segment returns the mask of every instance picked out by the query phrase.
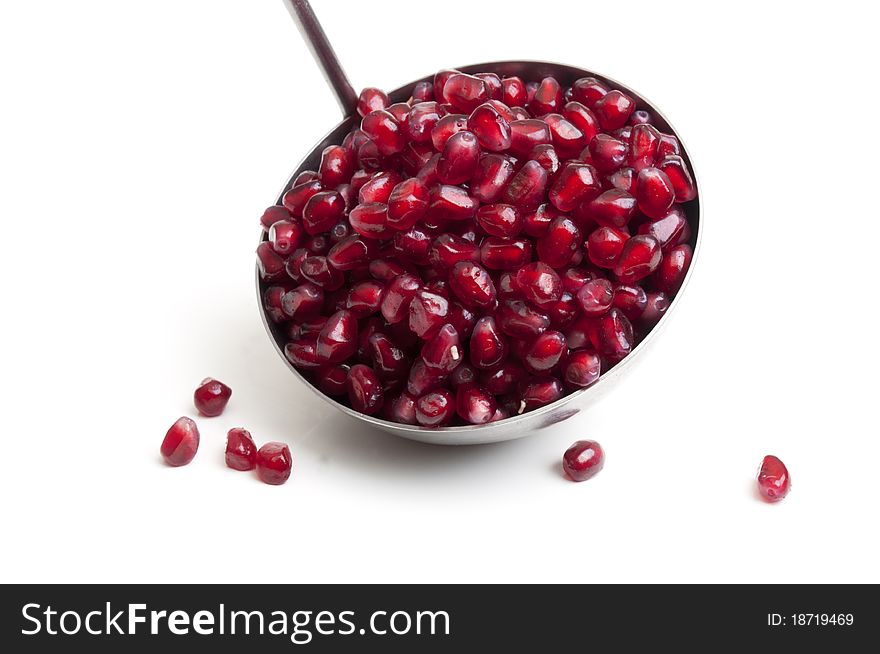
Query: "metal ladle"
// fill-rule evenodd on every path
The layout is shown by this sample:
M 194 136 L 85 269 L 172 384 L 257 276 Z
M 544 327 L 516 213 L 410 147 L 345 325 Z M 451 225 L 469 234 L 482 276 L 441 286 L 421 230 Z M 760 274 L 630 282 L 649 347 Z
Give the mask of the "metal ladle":
M 293 367 L 284 355 L 285 335 L 267 316 L 262 300 L 265 287 L 257 274 L 256 281 L 262 319 L 278 353 L 291 371 L 312 391 L 335 409 L 343 412 L 358 421 L 401 437 L 433 444 L 482 444 L 519 438 L 566 419 L 586 408 L 613 388 L 633 367 L 635 363 L 656 339 L 658 333 L 667 323 L 693 273 L 694 265 L 700 249 L 701 226 L 700 197 L 683 205 L 692 231 L 693 260 L 682 286 L 662 318 L 629 355 L 589 387 L 572 393 L 549 405 L 496 422 L 480 425 L 429 428 L 392 422 L 359 413 L 319 391 Z M 307 0 L 284 0 L 312 52 L 346 117 L 308 153 L 293 172 L 279 195 L 277 203 L 301 170 L 317 170 L 323 149 L 329 145 L 341 143 L 344 137 L 361 120 L 356 112 L 357 97 L 310 5 Z M 656 128 L 678 137 L 682 156 L 690 168 L 696 185 L 697 178 L 683 141 L 662 114 L 640 94 L 616 81 L 592 71 L 565 65 L 535 61 L 499 61 L 456 67 L 466 73 L 493 72 L 502 77 L 518 76 L 527 81 L 536 81 L 550 75 L 566 86 L 583 77 L 594 77 L 611 87 L 620 89 L 636 100 L 638 108 L 650 111 Z M 408 83 L 389 93 L 391 102 L 406 102 L 416 84 L 423 81 L 432 81 L 432 75 Z

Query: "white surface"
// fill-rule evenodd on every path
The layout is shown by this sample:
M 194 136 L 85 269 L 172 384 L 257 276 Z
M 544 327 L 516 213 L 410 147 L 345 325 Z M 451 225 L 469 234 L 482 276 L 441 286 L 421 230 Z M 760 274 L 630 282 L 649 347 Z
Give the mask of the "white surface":
M 723 10 L 710 3 L 628 2 L 625 10 L 600 3 L 555 3 L 540 12 L 524 2 L 470 4 L 452 18 L 388 1 L 314 4 L 355 85 L 395 86 L 442 67 L 509 57 L 567 61 L 623 80 L 659 105 L 682 133 L 700 172 L 706 221 L 702 260 L 679 312 L 638 370 L 594 409 L 531 439 L 477 449 L 422 446 L 359 429 L 299 387 L 267 341 L 258 316 L 251 275 L 258 217 L 304 152 L 338 120 L 337 108 L 280 2 L 167 2 L 5 2 L 0 9 L 2 272 L 5 311 L 2 323 L 2 581 L 286 581 L 578 581 L 582 582 L 701 581 L 880 581 L 878 558 L 877 295 L 876 110 L 876 26 L 855 1 L 793 7 L 754 2 Z M 207 374 L 228 382 L 235 392 L 224 417 L 200 420 L 202 448 L 191 466 L 175 470 L 162 465 L 157 450 L 168 425 L 191 409 L 192 388 Z M 287 485 L 272 488 L 223 465 L 225 430 L 245 425 L 259 441 L 286 440 L 294 451 L 295 472 Z M 558 472 L 561 454 L 573 440 L 597 438 L 607 450 L 606 469 L 590 483 L 570 484 Z M 764 505 L 753 496 L 753 474 L 766 453 L 780 455 L 793 474 L 793 492 L 781 505 Z M 438 36 L 468 23 L 474 35 L 451 42 Z

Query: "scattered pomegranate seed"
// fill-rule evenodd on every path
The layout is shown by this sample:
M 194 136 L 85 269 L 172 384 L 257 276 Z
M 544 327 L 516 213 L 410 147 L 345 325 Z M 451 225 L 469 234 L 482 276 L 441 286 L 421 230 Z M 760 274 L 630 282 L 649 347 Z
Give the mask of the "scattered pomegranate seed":
M 769 502 L 777 502 L 785 498 L 790 491 L 791 483 L 790 476 L 786 467 L 780 459 L 772 455 L 768 455 L 763 458 L 762 464 L 757 477 L 757 483 L 759 492 L 763 498 Z
M 227 436 L 225 458 L 227 466 L 236 470 L 242 471 L 251 470 L 256 466 L 257 454 L 257 448 L 250 434 L 247 430 L 240 428 L 233 428 L 228 431 Z
M 194 421 L 187 417 L 180 417 L 167 432 L 161 445 L 160 452 L 167 464 L 175 467 L 185 465 L 192 461 L 199 447 L 200 436 L 199 431 Z
M 292 467 L 292 458 L 288 445 L 278 442 L 268 442 L 259 448 L 256 454 L 256 459 L 255 463 L 258 476 L 265 483 L 272 485 L 280 485 L 285 483 L 290 476 Z
M 576 442 L 565 451 L 563 458 L 563 469 L 572 481 L 584 481 L 591 478 L 601 471 L 604 465 L 604 451 L 596 441 L 588 440 L 581 440 Z
M 209 417 L 219 416 L 225 408 L 231 396 L 232 392 L 228 386 L 217 380 L 209 377 L 204 379 L 195 390 L 194 395 L 194 405 L 201 415 Z

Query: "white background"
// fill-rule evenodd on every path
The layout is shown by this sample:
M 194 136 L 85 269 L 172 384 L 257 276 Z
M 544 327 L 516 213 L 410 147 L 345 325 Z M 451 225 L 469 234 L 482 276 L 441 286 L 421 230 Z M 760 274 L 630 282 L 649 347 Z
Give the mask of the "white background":
M 445 448 L 420 445 L 362 429 L 304 390 L 277 357 L 260 323 L 252 280 L 258 218 L 301 157 L 341 116 L 280 0 L 156 2 L 4 2 L 0 11 L 0 203 L 2 287 L 2 427 L 0 577 L 1 581 L 568 582 L 880 582 L 878 527 L 878 243 L 877 20 L 862 13 L 868 3 L 697 3 L 469 2 L 465 5 L 317 0 L 314 5 L 354 84 L 392 88 L 443 67 L 503 58 L 556 59 L 623 80 L 660 106 L 682 134 L 698 167 L 705 210 L 704 250 L 681 306 L 651 353 L 614 393 L 588 412 L 529 439 L 486 447 Z M 176 470 L 162 464 L 157 449 L 169 424 L 192 411 L 191 390 L 207 374 L 229 382 L 235 393 L 223 417 L 199 420 L 203 444 L 193 464 Z M 246 426 L 258 441 L 285 440 L 292 448 L 296 468 L 288 484 L 273 488 L 223 466 L 225 430 Z M 605 470 L 591 482 L 573 485 L 558 472 L 561 454 L 573 440 L 597 438 L 608 452 Z M 755 498 L 754 473 L 766 453 L 779 455 L 791 470 L 794 491 L 778 506 Z

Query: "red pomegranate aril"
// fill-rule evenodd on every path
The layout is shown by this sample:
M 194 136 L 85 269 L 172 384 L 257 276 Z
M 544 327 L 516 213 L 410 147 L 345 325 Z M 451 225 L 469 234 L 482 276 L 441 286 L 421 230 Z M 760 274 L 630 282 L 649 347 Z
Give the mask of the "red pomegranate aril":
M 265 210 L 260 219 L 260 222 L 264 230 L 268 232 L 273 225 L 281 221 L 293 222 L 293 217 L 288 209 L 283 206 L 270 206 Z
M 446 69 L 437 72 L 434 76 L 433 83 L 433 91 L 436 102 L 449 102 L 444 92 L 446 83 L 453 75 L 461 73 L 460 71 L 453 69 Z
M 493 395 L 483 388 L 474 384 L 458 386 L 456 397 L 456 410 L 461 419 L 470 424 L 484 424 L 492 420 L 497 410 L 497 403 Z
M 403 129 L 397 119 L 387 110 L 378 110 L 365 115 L 361 122 L 361 129 L 373 142 L 381 155 L 388 156 L 402 151 L 406 141 Z
M 674 192 L 674 201 L 681 203 L 693 200 L 697 194 L 696 188 L 687 165 L 681 157 L 677 155 L 669 155 L 662 158 L 656 166 L 664 173 L 665 173 L 671 184 Z
M 626 160 L 628 153 L 628 145 L 608 134 L 600 133 L 592 139 L 587 148 L 591 158 L 592 163 L 599 171 L 608 173 L 620 168 Z
M 501 80 L 499 76 L 493 73 L 476 73 L 474 76 L 484 81 L 489 94 L 490 99 L 501 101 L 503 93 Z
M 428 253 L 428 260 L 436 270 L 450 270 L 458 263 L 462 261 L 476 262 L 480 260 L 480 249 L 476 244 L 460 236 L 448 232 L 437 237 L 430 246 Z
M 562 115 L 575 127 L 582 133 L 581 149 L 593 139 L 599 131 L 598 122 L 593 112 L 580 102 L 573 101 L 567 103 L 563 108 Z
M 628 123 L 629 125 L 634 126 L 642 124 L 650 124 L 652 121 L 652 116 L 648 111 L 644 110 L 635 110 L 630 116 Z
M 763 458 L 762 464 L 757 477 L 757 484 L 760 495 L 768 502 L 777 502 L 785 498 L 790 491 L 791 483 L 790 476 L 786 467 L 782 461 L 777 457 L 772 455 L 768 455 Z
M 390 283 L 397 277 L 405 273 L 406 269 L 397 262 L 385 259 L 374 259 L 369 262 L 369 273 L 375 279 L 382 282 Z
M 447 380 L 447 376 L 440 371 L 429 367 L 419 358 L 413 363 L 409 373 L 406 389 L 409 394 L 415 397 L 420 397 L 426 393 L 443 386 Z
M 381 409 L 384 398 L 382 384 L 373 369 L 363 364 L 356 364 L 350 369 L 347 382 L 349 403 L 354 410 L 369 415 L 375 414 Z
M 393 248 L 395 253 L 406 260 L 416 264 L 423 264 L 428 262 L 428 257 L 432 241 L 430 234 L 423 228 L 414 226 L 408 230 L 395 233 L 393 239 Z
M 487 268 L 494 270 L 514 270 L 518 269 L 530 261 L 532 256 L 532 249 L 531 242 L 526 239 L 519 239 L 490 236 L 483 240 L 479 250 L 481 263 Z
M 553 145 L 549 144 L 542 144 L 536 146 L 528 156 L 528 159 L 537 161 L 548 173 L 550 184 L 554 180 L 562 168 L 562 164 L 559 155 Z
M 388 224 L 387 205 L 379 202 L 358 205 L 349 215 L 349 220 L 353 229 L 365 238 L 379 240 L 390 238 L 395 233 Z
M 215 379 L 208 377 L 203 380 L 196 389 L 194 393 L 194 405 L 201 415 L 208 417 L 212 417 L 219 416 L 225 408 L 232 394 L 230 387 Z
M 661 132 L 656 155 L 658 160 L 670 155 L 681 155 L 681 150 L 680 145 L 676 137 L 668 134 L 662 134 Z
M 522 229 L 523 220 L 520 211 L 513 205 L 498 203 L 485 205 L 478 210 L 475 216 L 475 221 L 482 230 L 491 236 L 508 237 L 515 237 Z
M 556 218 L 564 214 L 548 203 L 544 203 L 532 212 L 525 213 L 524 217 L 523 230 L 525 234 L 534 238 L 544 237 L 549 229 L 550 223 Z
M 634 345 L 633 331 L 631 323 L 620 310 L 612 307 L 609 311 L 597 319 L 595 326 L 595 341 L 593 345 L 600 353 L 614 360 L 621 359 L 630 353 Z M 591 332 L 591 341 L 594 336 Z
M 389 160 L 380 152 L 376 143 L 368 138 L 359 148 L 357 154 L 357 163 L 361 168 L 370 172 L 374 172 L 387 165 Z
M 266 290 L 263 296 L 263 306 L 266 313 L 272 322 L 277 323 L 284 322 L 288 318 L 284 313 L 282 306 L 282 298 L 286 291 L 285 287 L 279 286 L 269 286 Z
M 421 102 L 416 104 L 410 109 L 409 114 L 406 120 L 404 130 L 409 140 L 415 143 L 423 143 L 427 144 L 431 142 L 431 132 L 441 117 L 438 110 L 438 106 L 436 102 Z
M 394 103 L 387 107 L 387 111 L 398 121 L 404 130 L 404 135 L 406 127 L 405 123 L 407 119 L 411 106 L 407 103 L 400 102 L 398 103 Z
M 448 300 L 442 296 L 425 290 L 418 290 L 409 304 L 409 326 L 411 331 L 424 340 L 433 337 L 447 321 L 449 306 Z
M 552 77 L 545 77 L 540 83 L 536 89 L 533 97 L 529 100 L 528 107 L 529 111 L 535 116 L 540 116 L 560 110 L 564 102 L 562 89 L 558 81 Z
M 692 259 L 692 249 L 688 244 L 673 247 L 663 258 L 654 275 L 654 285 L 657 290 L 673 295 L 678 292 L 686 275 Z
M 415 406 L 416 398 L 406 392 L 402 392 L 398 395 L 393 396 L 390 400 L 386 401 L 383 407 L 383 417 L 396 423 L 413 425 L 417 424 L 415 413 Z
M 558 300 L 562 293 L 562 282 L 557 272 L 549 265 L 542 260 L 524 265 L 518 270 L 516 276 L 516 284 L 524 297 L 540 307 L 544 305 Z
M 509 121 L 500 113 L 496 107 L 489 103 L 484 103 L 473 110 L 467 121 L 467 127 L 477 138 L 480 146 L 494 152 L 500 152 L 508 149 L 511 144 L 511 127 Z
M 347 221 L 341 221 L 332 227 L 329 234 L 329 239 L 334 246 L 341 241 L 350 236 L 352 232 L 350 225 Z
M 630 167 L 623 167 L 605 177 L 606 187 L 616 188 L 626 192 L 632 194 L 635 186 L 636 173 L 634 169 Z
M 303 227 L 308 235 L 316 235 L 328 231 L 343 217 L 345 210 L 345 201 L 337 191 L 321 191 L 309 198 L 302 211 L 302 217 Z
M 284 349 L 285 357 L 297 368 L 307 370 L 317 369 L 327 363 L 318 358 L 316 354 L 316 341 L 303 339 L 289 342 Z
M 637 202 L 635 198 L 625 191 L 615 188 L 603 192 L 592 200 L 589 205 L 590 216 L 601 226 L 621 228 L 625 226 L 636 211 Z
M 546 234 L 537 240 L 537 251 L 539 259 L 554 268 L 561 268 L 569 264 L 582 242 L 582 236 L 579 228 L 575 222 L 568 217 L 560 216 L 552 221 Z
M 342 146 L 332 145 L 323 150 L 319 169 L 321 182 L 326 188 L 334 188 L 349 181 L 354 171 L 354 163 L 348 150 Z
M 303 236 L 303 231 L 302 227 L 298 222 L 278 221 L 271 226 L 268 233 L 268 238 L 274 251 L 278 254 L 282 256 L 288 255 L 298 248 Z
M 437 220 L 466 220 L 472 218 L 475 214 L 479 205 L 478 201 L 470 196 L 466 190 L 457 186 L 440 184 L 431 188 L 428 212 L 430 217 Z
M 578 388 L 584 388 L 589 386 L 596 382 L 599 378 L 601 373 L 601 359 L 595 352 L 585 349 L 581 349 L 570 353 L 565 362 L 563 370 L 563 380 L 569 387 Z
M 502 87 L 502 95 L 501 100 L 507 105 L 511 107 L 522 107 L 526 105 L 528 101 L 525 84 L 521 78 L 514 76 L 501 79 Z
M 449 114 L 441 117 L 431 130 L 431 141 L 434 148 L 438 152 L 442 151 L 448 140 L 455 134 L 468 129 L 468 117 L 463 114 Z
M 327 237 L 323 234 L 317 234 L 319 235 L 310 236 L 303 244 L 310 255 L 324 256 L 328 253 L 331 246 L 332 245 Z
M 571 95 L 572 99 L 581 103 L 591 109 L 595 104 L 609 92 L 609 88 L 592 76 L 576 80 L 572 85 L 571 90 Z
M 499 331 L 494 318 L 490 316 L 484 316 L 477 321 L 470 337 L 469 348 L 470 361 L 477 369 L 487 369 L 495 367 L 503 361 L 507 354 L 507 344 Z
M 477 370 L 472 366 L 466 362 L 461 362 L 449 376 L 449 384 L 454 390 L 463 385 L 471 385 L 476 383 L 477 377 Z
M 664 253 L 675 246 L 687 241 L 690 236 L 690 229 L 685 216 L 679 207 L 675 206 L 661 218 L 653 219 L 639 225 L 638 233 L 652 236 L 659 242 Z
M 638 124 L 633 127 L 630 139 L 629 165 L 637 172 L 647 167 L 653 166 L 656 158 L 657 149 L 660 138 L 660 134 L 656 128 L 648 124 Z
M 391 324 L 398 323 L 409 317 L 409 304 L 421 287 L 421 281 L 412 274 L 403 274 L 391 281 L 384 295 L 381 305 L 381 312 L 386 321 Z
M 471 261 L 460 261 L 453 266 L 449 278 L 450 288 L 453 294 L 464 306 L 485 309 L 492 308 L 496 304 L 497 293 L 492 279 L 488 272 L 480 265 Z
M 508 361 L 491 368 L 480 372 L 479 382 L 481 386 L 494 395 L 502 395 L 513 391 L 526 375 L 524 368 L 518 363 L 514 361 Z
M 370 261 L 376 254 L 376 247 L 372 240 L 363 238 L 357 233 L 344 238 L 332 246 L 327 255 L 328 262 L 336 269 L 342 271 L 347 271 L 359 268 Z
M 455 413 L 455 401 L 451 392 L 446 389 L 437 389 L 422 395 L 416 402 L 416 419 L 419 424 L 426 427 L 440 427 L 450 423 Z
M 270 242 L 267 241 L 260 244 L 256 250 L 258 271 L 261 279 L 267 282 L 277 280 L 284 276 L 285 272 L 285 260 L 275 252 Z
M 448 139 L 444 145 L 440 159 L 437 164 L 437 173 L 441 182 L 445 184 L 461 184 L 471 179 L 476 171 L 480 153 L 480 146 L 475 135 L 469 131 L 460 131 Z
M 320 287 L 325 291 L 333 291 L 340 288 L 344 282 L 344 276 L 342 272 L 331 266 L 325 256 L 315 255 L 305 257 L 299 268 L 304 279 Z
M 198 450 L 200 438 L 199 430 L 193 420 L 187 417 L 180 417 L 167 431 L 160 448 L 160 452 L 163 458 L 168 465 L 176 467 L 185 465 L 191 462 Z
M 658 168 L 649 167 L 640 171 L 636 180 L 635 189 L 635 195 L 640 211 L 650 218 L 660 218 L 666 214 L 675 200 L 675 193 L 671 182 L 668 176 Z
M 527 156 L 538 144 L 552 144 L 552 136 L 549 127 L 545 121 L 537 119 L 524 119 L 510 122 L 511 134 L 510 152 L 517 156 Z
M 527 162 L 513 177 L 507 186 L 502 196 L 505 203 L 515 205 L 521 209 L 528 210 L 537 208 L 543 199 L 549 178 L 547 171 L 536 161 L 532 160 Z
M 572 481 L 579 482 L 587 480 L 595 476 L 604 467 L 604 453 L 601 447 L 596 441 L 588 440 L 581 440 L 576 442 L 565 451 L 563 458 L 563 467 L 564 471 Z
M 259 479 L 263 482 L 270 485 L 280 485 L 285 483 L 290 476 L 292 468 L 292 458 L 288 445 L 278 442 L 268 442 L 259 448 L 256 454 L 255 466 Z
M 311 197 L 317 193 L 323 190 L 323 186 L 319 180 L 311 180 L 293 187 L 282 196 L 282 202 L 284 207 L 288 209 L 292 216 L 297 217 L 301 217 L 304 206 Z
M 470 183 L 470 191 L 473 197 L 483 203 L 490 204 L 500 199 L 505 188 L 516 172 L 513 164 L 508 157 L 497 154 L 488 154 L 481 157 L 473 177 Z
M 549 199 L 552 205 L 561 212 L 570 212 L 583 201 L 588 201 L 601 191 L 601 183 L 596 170 L 590 165 L 578 163 L 568 163 L 561 171 L 550 190 Z
M 347 379 L 350 366 L 346 365 L 328 365 L 319 368 L 315 376 L 318 387 L 325 394 L 331 396 L 336 396 L 345 395 L 347 391 Z
M 246 430 L 241 428 L 233 428 L 228 431 L 226 444 L 225 455 L 226 465 L 234 470 L 245 471 L 254 469 L 256 465 L 257 453 L 257 448 L 250 433 Z
M 601 128 L 607 131 L 618 129 L 625 126 L 631 114 L 635 109 L 635 103 L 633 99 L 618 90 L 611 90 L 596 102 L 592 108 L 595 113 Z
M 620 284 L 614 287 L 614 297 L 612 305 L 621 310 L 624 314 L 631 322 L 640 318 L 644 312 L 647 306 L 647 295 L 645 291 L 641 286 L 633 285 L 624 285 Z
M 572 267 L 564 270 L 560 276 L 563 290 L 571 293 L 576 294 L 584 284 L 596 278 L 597 274 L 584 268 Z
M 550 130 L 552 142 L 555 147 L 563 159 L 570 159 L 576 157 L 589 142 L 583 131 L 561 114 L 557 113 L 549 113 L 542 118 L 547 124 Z
M 380 308 L 383 295 L 385 289 L 385 285 L 375 280 L 363 280 L 353 285 L 348 292 L 348 296 L 346 302 L 346 307 L 356 318 L 361 319 L 378 312 Z
M 358 324 L 355 316 L 350 310 L 341 310 L 333 314 L 327 321 L 318 336 L 315 351 L 318 358 L 327 363 L 341 363 L 354 355 L 357 349 Z
M 669 307 L 670 303 L 669 296 L 662 292 L 647 293 L 647 300 L 645 309 L 640 318 L 640 325 L 645 328 L 650 328 L 657 324 Z
M 389 198 L 396 185 L 403 181 L 399 173 L 392 171 L 383 171 L 374 174 L 360 189 L 358 193 L 358 203 L 363 204 L 378 203 L 387 204 Z
M 629 236 L 625 231 L 612 227 L 601 227 L 591 232 L 587 240 L 586 245 L 589 260 L 598 267 L 609 269 L 613 268 L 622 251 Z
M 416 103 L 431 101 L 434 99 L 434 91 L 432 82 L 420 82 L 415 85 L 412 94 L 412 101 Z
M 519 413 L 552 403 L 561 398 L 564 394 L 562 385 L 560 381 L 554 377 L 544 377 L 540 378 L 534 378 L 523 386 L 521 393 L 521 401 Z
M 317 171 L 309 170 L 304 170 L 299 172 L 291 185 L 291 188 L 314 180 L 320 180 L 320 175 Z M 360 130 L 356 130 L 357 133 L 360 133 Z
M 536 337 L 526 348 L 522 361 L 529 372 L 539 375 L 546 373 L 556 366 L 567 352 L 567 343 L 564 335 L 560 331 L 550 330 Z
M 587 282 L 576 294 L 577 299 L 584 316 L 591 317 L 596 317 L 605 313 L 611 308 L 614 297 L 614 289 L 611 283 L 606 279 L 599 278 Z
M 489 91 L 485 81 L 477 77 L 462 73 L 456 73 L 449 77 L 443 87 L 443 95 L 446 100 L 459 111 L 469 113 L 489 99 Z
M 519 300 L 507 300 L 500 305 L 495 316 L 499 329 L 508 336 L 521 339 L 526 339 L 540 335 L 550 326 L 550 318 L 544 313 L 529 306 L 524 302 Z
M 661 249 L 657 240 L 650 236 L 644 235 L 636 235 L 627 240 L 613 268 L 614 274 L 621 283 L 630 284 L 646 277 L 656 270 L 660 264 L 662 257 Z
M 436 334 L 423 345 L 420 355 L 422 359 L 428 367 L 439 371 L 445 374 L 451 373 L 463 360 L 463 352 L 457 330 L 450 324 L 444 324 Z
M 368 342 L 371 354 L 372 368 L 381 380 L 403 379 L 408 376 L 410 365 L 410 359 L 402 349 L 395 344 L 393 340 L 383 333 L 376 332 L 369 336 Z
M 551 319 L 551 326 L 557 329 L 562 329 L 571 324 L 581 311 L 574 295 L 564 290 L 559 300 L 546 304 L 542 308 Z
M 357 108 L 358 114 L 363 117 L 372 112 L 385 109 L 389 106 L 390 102 L 388 95 L 382 90 L 373 87 L 363 88 L 358 97 Z
M 418 178 L 410 178 L 399 183 L 394 187 L 388 199 L 387 223 L 389 227 L 398 230 L 407 230 L 414 226 L 424 215 L 428 207 L 429 197 L 429 190 Z

